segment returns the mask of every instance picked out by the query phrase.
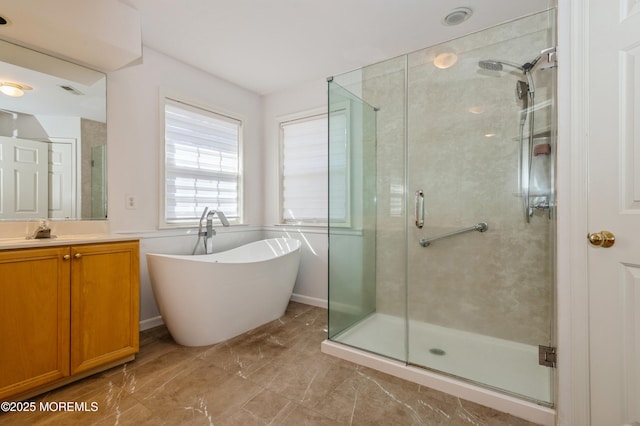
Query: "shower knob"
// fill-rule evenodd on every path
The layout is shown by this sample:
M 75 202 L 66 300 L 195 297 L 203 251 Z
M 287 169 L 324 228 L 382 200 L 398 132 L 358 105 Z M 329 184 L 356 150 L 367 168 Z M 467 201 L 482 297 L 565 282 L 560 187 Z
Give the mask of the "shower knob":
M 591 233 L 587 235 L 588 240 L 591 245 L 599 247 L 606 248 L 613 246 L 615 242 L 615 238 L 614 234 L 608 231 L 602 231 L 598 233 Z

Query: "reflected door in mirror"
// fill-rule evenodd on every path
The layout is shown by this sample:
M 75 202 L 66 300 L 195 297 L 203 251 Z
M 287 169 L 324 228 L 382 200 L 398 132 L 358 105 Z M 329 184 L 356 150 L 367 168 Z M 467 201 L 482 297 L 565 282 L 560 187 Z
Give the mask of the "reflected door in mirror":
M 55 143 L 25 139 L 0 136 L 0 219 L 68 218 L 72 217 L 74 200 L 72 179 L 73 171 L 73 143 Z

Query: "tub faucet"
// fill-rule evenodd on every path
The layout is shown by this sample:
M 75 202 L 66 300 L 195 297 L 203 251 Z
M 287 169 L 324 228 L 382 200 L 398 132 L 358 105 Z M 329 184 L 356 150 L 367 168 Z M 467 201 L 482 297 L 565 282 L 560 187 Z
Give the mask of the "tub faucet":
M 205 236 L 210 237 L 217 234 L 213 228 L 213 217 L 217 214 L 220 220 L 224 227 L 229 227 L 230 225 L 226 217 L 222 211 L 210 210 L 206 217 L 206 232 Z
M 230 225 L 226 217 L 222 211 L 210 210 L 206 206 L 199 221 L 198 240 L 195 245 L 192 255 L 196 252 L 198 243 L 201 237 L 203 237 L 204 248 L 205 250 L 205 255 L 210 253 L 208 241 L 216 234 L 216 232 L 213 226 L 213 219 L 216 214 L 220 220 L 224 227 L 229 227 Z M 206 224 L 203 230 L 203 222 L 206 217 Z
M 223 225 L 223 227 L 229 227 L 230 225 L 225 215 L 222 211 L 217 211 L 217 214 L 219 219 Z
M 205 239 L 210 238 L 215 235 L 216 235 L 216 231 L 213 227 L 213 218 L 216 214 L 216 210 L 210 210 L 206 217 L 206 224 Z
M 204 237 L 205 254 L 213 253 L 213 248 L 209 252 L 209 247 L 208 240 L 214 238 L 212 237 L 217 234 L 213 226 L 213 217 L 217 214 L 224 227 L 228 227 L 229 223 L 226 217 L 223 212 L 214 210 L 210 210 L 206 217 L 206 229 Z

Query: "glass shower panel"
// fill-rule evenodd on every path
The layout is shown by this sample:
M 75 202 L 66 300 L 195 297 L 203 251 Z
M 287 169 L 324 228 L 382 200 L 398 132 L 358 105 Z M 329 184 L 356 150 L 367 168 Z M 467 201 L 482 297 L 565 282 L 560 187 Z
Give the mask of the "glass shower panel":
M 375 263 L 369 254 L 375 250 L 375 199 L 375 163 L 370 164 L 375 157 L 375 110 L 334 81 L 329 81 L 329 246 L 330 280 L 329 295 L 329 337 L 334 338 L 342 331 L 375 311 Z
M 381 198 L 379 166 L 380 154 L 377 149 L 378 119 L 379 110 L 362 100 L 363 75 L 358 72 L 342 75 L 329 81 L 329 298 L 329 339 L 338 342 L 396 359 L 406 359 L 405 341 L 404 310 L 390 321 L 379 313 L 378 301 L 380 290 L 377 286 L 379 270 L 378 259 L 380 223 L 379 203 Z M 403 216 L 403 185 L 392 196 L 388 190 L 382 198 L 388 204 L 395 203 L 396 215 Z M 398 292 L 400 296 L 404 294 L 404 276 L 400 276 Z
M 408 194 L 422 189 L 424 196 L 424 228 L 418 229 L 411 214 L 407 219 L 408 362 L 543 403 L 551 404 L 554 370 L 538 364 L 538 345 L 549 346 L 552 341 L 554 277 L 553 169 L 555 146 L 555 69 L 540 52 L 555 45 L 554 14 L 550 11 L 518 20 L 408 55 L 407 101 L 408 155 Z M 444 54 L 455 54 L 457 59 L 451 67 L 439 68 L 437 58 Z

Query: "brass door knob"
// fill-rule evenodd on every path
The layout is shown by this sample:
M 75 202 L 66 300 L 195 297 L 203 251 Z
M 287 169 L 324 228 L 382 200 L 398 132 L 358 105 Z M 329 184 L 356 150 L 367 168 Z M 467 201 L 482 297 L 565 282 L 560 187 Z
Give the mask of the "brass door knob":
M 613 246 L 615 242 L 615 238 L 614 234 L 608 231 L 602 231 L 598 233 L 591 233 L 587 235 L 588 240 L 591 245 L 599 247 L 606 248 Z

